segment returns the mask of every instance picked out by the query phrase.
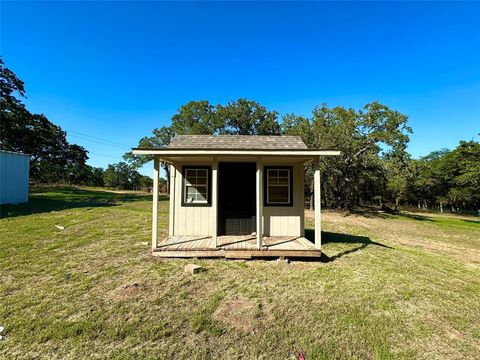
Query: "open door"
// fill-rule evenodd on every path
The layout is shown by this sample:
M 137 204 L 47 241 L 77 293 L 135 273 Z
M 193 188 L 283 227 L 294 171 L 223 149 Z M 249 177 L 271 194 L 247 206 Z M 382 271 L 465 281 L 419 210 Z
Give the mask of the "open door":
M 233 163 L 219 162 L 218 187 L 218 231 L 219 235 L 247 235 L 255 232 L 255 210 L 256 188 L 256 163 L 245 163 L 243 162 Z

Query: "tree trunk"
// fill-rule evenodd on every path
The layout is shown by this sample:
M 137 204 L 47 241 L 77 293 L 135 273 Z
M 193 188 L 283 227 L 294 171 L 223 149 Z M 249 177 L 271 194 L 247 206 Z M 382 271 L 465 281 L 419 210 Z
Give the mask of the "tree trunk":
M 170 168 L 168 164 L 165 164 L 163 167 L 165 171 L 166 175 L 166 188 L 167 194 L 170 194 Z
M 443 213 L 443 205 L 444 204 L 440 203 L 440 212 Z

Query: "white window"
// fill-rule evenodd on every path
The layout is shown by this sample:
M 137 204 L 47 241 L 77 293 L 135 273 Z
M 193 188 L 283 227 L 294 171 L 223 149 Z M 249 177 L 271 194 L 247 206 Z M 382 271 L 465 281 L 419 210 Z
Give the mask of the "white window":
M 184 199 L 184 204 L 208 204 L 209 192 L 209 168 L 184 168 L 184 186 L 183 193 Z
M 291 192 L 291 168 L 270 168 L 266 170 L 267 180 L 267 195 L 266 200 L 267 205 L 292 205 Z

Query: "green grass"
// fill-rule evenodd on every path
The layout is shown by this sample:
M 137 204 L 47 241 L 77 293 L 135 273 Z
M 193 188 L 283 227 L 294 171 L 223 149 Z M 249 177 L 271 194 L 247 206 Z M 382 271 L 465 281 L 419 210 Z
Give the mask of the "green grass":
M 311 359 L 396 359 L 429 358 L 471 359 L 480 357 L 480 224 L 477 218 L 411 214 L 389 215 L 379 214 L 349 215 L 328 211 L 323 214 L 323 261 L 294 261 L 289 264 L 277 261 L 175 260 L 152 258 L 149 251 L 151 216 L 150 196 L 139 193 L 110 192 L 93 189 L 44 189 L 33 192 L 29 204 L 1 207 L 0 234 L 0 323 L 5 329 L 0 345 L 0 358 L 166 358 L 207 359 L 212 358 L 287 359 L 302 351 Z M 160 201 L 160 232 L 163 237 L 168 229 L 168 201 Z M 193 275 L 185 274 L 182 269 L 189 261 L 205 266 L 206 271 Z M 232 299 L 239 299 L 247 307 L 220 312 Z M 312 235 L 311 220 L 307 220 L 307 237 Z M 252 324 L 248 331 L 240 326 L 245 320 Z M 65 230 L 58 230 L 54 225 L 63 225 Z

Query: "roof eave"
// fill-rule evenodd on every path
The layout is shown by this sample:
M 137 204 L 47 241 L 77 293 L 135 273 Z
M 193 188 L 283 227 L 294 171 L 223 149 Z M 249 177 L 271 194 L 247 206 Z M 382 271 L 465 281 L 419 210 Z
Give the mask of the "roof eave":
M 265 149 L 261 150 L 253 149 L 175 149 L 163 148 L 159 149 L 147 148 L 133 148 L 132 153 L 136 155 L 153 155 L 176 156 L 208 155 L 211 156 L 237 155 L 248 156 L 315 156 L 337 156 L 341 154 L 340 150 L 326 149 Z

